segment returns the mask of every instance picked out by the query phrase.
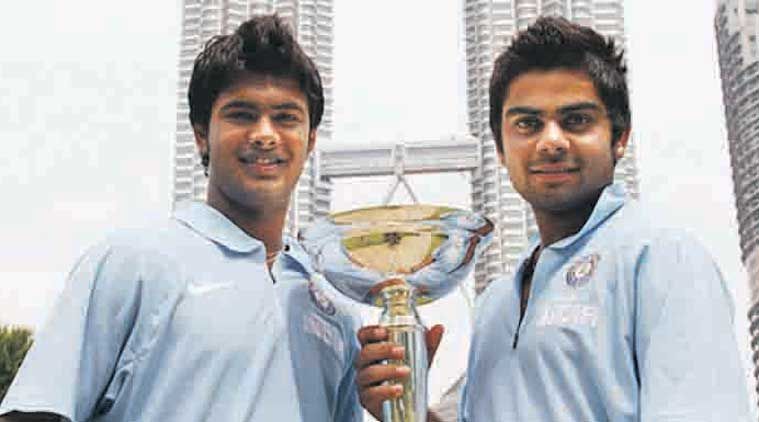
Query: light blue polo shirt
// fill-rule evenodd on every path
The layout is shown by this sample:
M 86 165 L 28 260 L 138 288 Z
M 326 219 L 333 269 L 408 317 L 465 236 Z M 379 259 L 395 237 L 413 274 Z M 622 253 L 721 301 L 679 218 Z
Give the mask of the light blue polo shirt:
M 468 375 L 459 416 L 465 422 L 519 421 L 540 422 L 682 422 L 749 422 L 749 405 L 743 372 L 734 335 L 732 304 L 719 270 L 705 249 L 694 239 L 680 231 L 660 227 L 647 219 L 645 211 L 636 203 L 625 204 L 624 189 L 618 184 L 606 188 L 585 226 L 579 232 L 544 249 L 536 265 L 528 305 L 522 322 L 519 326 L 521 280 L 526 258 L 539 243 L 533 242 L 514 279 L 496 279 L 484 293 L 477 314 L 468 365 Z
M 46 326 L 35 337 L 35 341 L 0 408 L 0 414 L 13 410 L 58 413 L 73 421 L 345 421 L 358 420 L 360 410 L 353 382 L 352 362 L 356 349 L 353 319 L 334 305 L 310 279 L 310 264 L 296 242 L 286 238 L 287 251 L 280 255 L 273 272 L 278 283 L 274 284 L 265 265 L 265 247 L 212 208 L 203 203 L 188 203 L 176 210 L 175 217 L 162 225 L 141 230 L 121 231 L 88 251 L 76 266 Z

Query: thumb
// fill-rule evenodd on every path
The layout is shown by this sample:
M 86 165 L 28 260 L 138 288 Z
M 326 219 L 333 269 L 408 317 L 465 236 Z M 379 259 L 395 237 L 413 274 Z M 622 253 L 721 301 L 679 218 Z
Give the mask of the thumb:
M 426 330 L 425 337 L 427 347 L 428 357 L 428 366 L 432 364 L 434 357 L 442 339 L 444 332 L 444 326 L 440 324 L 437 324 Z

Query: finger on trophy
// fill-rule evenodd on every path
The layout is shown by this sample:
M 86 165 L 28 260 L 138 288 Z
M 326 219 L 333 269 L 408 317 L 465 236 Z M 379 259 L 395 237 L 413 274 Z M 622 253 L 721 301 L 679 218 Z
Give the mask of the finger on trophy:
M 384 342 L 382 343 L 369 343 L 362 347 L 355 364 L 356 368 L 360 370 L 370 366 L 390 360 L 402 360 L 405 354 L 405 350 L 404 348 L 393 343 Z
M 363 327 L 357 332 L 357 336 L 360 344 L 363 346 L 370 343 L 375 343 L 380 342 L 387 341 L 388 337 L 388 334 L 386 329 L 378 325 L 369 325 Z
M 399 398 L 403 392 L 403 386 L 398 384 L 385 384 L 360 389 L 359 393 L 359 397 L 361 405 L 378 420 L 383 420 L 382 406 L 384 401 Z
M 356 380 L 361 389 L 369 388 L 381 385 L 395 385 L 397 381 L 401 381 L 409 376 L 410 372 L 410 368 L 402 365 L 382 364 L 376 364 L 367 367 L 358 372 Z

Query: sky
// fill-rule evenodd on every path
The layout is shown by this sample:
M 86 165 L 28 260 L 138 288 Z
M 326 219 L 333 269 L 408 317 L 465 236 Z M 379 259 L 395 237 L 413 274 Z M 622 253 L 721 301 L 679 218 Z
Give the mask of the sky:
M 16 2 L 11 12 L 0 14 L 0 140 L 0 188 L 4 197 L 0 234 L 0 322 L 40 326 L 78 255 L 111 230 L 168 216 L 170 207 L 171 153 L 175 125 L 176 73 L 181 14 L 179 1 L 134 0 L 128 3 L 87 0 Z M 712 0 L 636 0 L 625 3 L 634 134 L 638 149 L 642 198 L 658 217 L 690 230 L 708 247 L 722 270 L 735 300 L 735 328 L 747 370 L 747 388 L 751 391 L 750 358 L 746 312 L 749 295 L 745 272 L 741 265 L 713 27 L 715 4 Z M 466 132 L 466 120 L 461 0 L 335 0 L 335 134 L 328 147 L 373 142 L 410 142 Z M 411 178 L 420 201 L 467 205 L 467 175 L 451 174 L 434 178 Z M 464 367 L 465 353 L 444 343 L 439 369 L 433 369 L 430 382 L 439 390 Z M 356 182 L 339 182 L 334 208 L 350 207 Z M 450 343 L 465 336 L 469 325 L 466 317 L 448 321 Z M 384 194 L 390 181 L 374 178 L 361 184 Z M 463 299 L 455 295 L 436 307 L 463 306 Z M 422 313 L 433 316 L 442 313 L 433 309 Z

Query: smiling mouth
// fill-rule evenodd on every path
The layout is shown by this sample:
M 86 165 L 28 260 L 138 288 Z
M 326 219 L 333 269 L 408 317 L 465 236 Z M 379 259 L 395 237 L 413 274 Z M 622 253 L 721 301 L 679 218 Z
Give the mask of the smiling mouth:
M 556 174 L 563 174 L 574 173 L 579 171 L 579 169 L 575 168 L 562 168 L 560 169 L 534 169 L 530 171 L 531 173 L 536 174 L 543 174 L 547 175 Z
M 267 178 L 276 177 L 282 172 L 286 165 L 287 161 L 281 157 L 273 156 L 263 156 L 256 154 L 248 154 L 239 157 L 239 161 L 250 175 L 256 178 Z
M 277 157 L 240 157 L 239 161 L 244 164 L 265 166 L 278 165 L 284 164 L 286 162 L 284 159 Z

